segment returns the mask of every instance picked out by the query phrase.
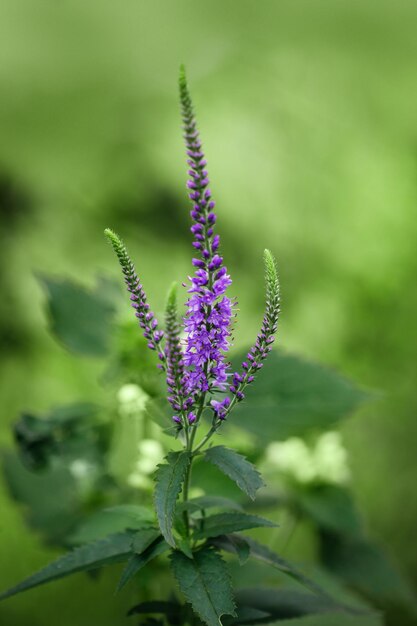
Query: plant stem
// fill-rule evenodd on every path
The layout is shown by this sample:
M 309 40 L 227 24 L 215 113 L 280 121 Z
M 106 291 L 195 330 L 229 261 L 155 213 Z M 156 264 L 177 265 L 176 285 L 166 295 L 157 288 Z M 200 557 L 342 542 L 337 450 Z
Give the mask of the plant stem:
M 193 450 L 193 446 L 198 424 L 205 406 L 206 391 L 202 395 L 200 405 L 196 417 L 195 423 L 190 432 L 186 429 L 186 442 L 185 449 L 190 452 L 190 463 L 187 469 L 185 477 L 182 495 L 184 504 L 188 501 L 192 470 L 192 465 L 194 457 Z M 183 516 L 186 529 L 187 538 L 190 533 L 189 515 L 187 510 L 184 510 Z
M 183 489 L 183 501 L 185 504 L 188 500 L 189 489 L 191 477 L 191 473 L 193 458 L 193 456 L 191 456 L 189 465 L 186 472 Z M 189 514 L 187 510 L 184 510 L 183 517 L 186 529 L 186 534 L 188 538 L 190 534 Z
M 214 423 L 213 424 L 209 431 L 208 432 L 201 441 L 196 447 L 193 452 L 193 456 L 195 456 L 200 449 L 207 443 L 212 436 L 217 430 L 220 424 Z

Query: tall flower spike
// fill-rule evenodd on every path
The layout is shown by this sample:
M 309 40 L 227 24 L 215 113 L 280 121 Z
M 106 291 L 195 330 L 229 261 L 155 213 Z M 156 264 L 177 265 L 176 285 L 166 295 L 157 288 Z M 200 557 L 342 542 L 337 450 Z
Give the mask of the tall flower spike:
M 254 380 L 254 375 L 263 365 L 262 361 L 266 358 L 271 349 L 274 342 L 277 329 L 280 306 L 280 291 L 276 263 L 274 258 L 269 250 L 265 250 L 264 255 L 266 290 L 266 307 L 261 330 L 254 345 L 247 355 L 247 360 L 242 363 L 243 373 L 234 372 L 232 383 L 229 389 L 238 402 L 244 398 L 243 389 Z
M 263 367 L 263 361 L 271 350 L 275 337 L 280 309 L 280 291 L 276 263 L 270 251 L 265 249 L 264 257 L 266 288 L 266 307 L 261 330 L 254 345 L 247 355 L 247 360 L 242 363 L 242 371 L 233 373 L 232 383 L 228 388 L 233 397 L 232 400 L 227 396 L 221 401 L 212 400 L 211 404 L 213 408 L 215 416 L 218 420 L 224 420 L 236 404 L 244 398 L 244 390 L 246 386 L 254 381 L 255 373 Z
M 165 341 L 166 365 L 166 378 L 169 395 L 168 400 L 176 414 L 172 417 L 176 423 L 181 424 L 185 421 L 187 411 L 192 404 L 192 400 L 185 392 L 185 375 L 182 350 L 180 340 L 180 326 L 178 321 L 177 302 L 177 284 L 174 282 L 168 294 L 165 312 L 165 326 L 166 330 Z
M 184 362 L 189 369 L 187 380 L 187 389 L 190 396 L 216 388 L 224 389 L 227 379 L 227 365 L 225 361 L 225 354 L 229 347 L 230 325 L 232 314 L 232 302 L 224 293 L 231 282 L 223 263 L 223 259 L 218 253 L 220 242 L 219 236 L 214 233 L 216 218 L 214 211 L 215 204 L 212 199 L 205 159 L 195 120 L 191 98 L 188 89 L 184 68 L 182 66 L 179 79 L 180 97 L 189 169 L 189 179 L 187 183 L 189 197 L 193 204 L 191 215 L 193 222 L 191 229 L 194 237 L 193 245 L 199 258 L 193 258 L 195 273 L 191 279 L 190 297 L 187 303 L 187 310 L 184 320 L 186 335 Z
M 109 240 L 117 256 L 123 272 L 127 289 L 130 294 L 131 305 L 135 310 L 135 314 L 139 321 L 139 325 L 143 330 L 143 335 L 148 341 L 148 348 L 158 351 L 158 356 L 162 363 L 160 367 L 164 368 L 166 359 L 165 354 L 160 345 L 164 333 L 158 329 L 158 323 L 147 302 L 147 298 L 125 246 L 121 239 L 110 229 L 105 229 L 105 235 Z

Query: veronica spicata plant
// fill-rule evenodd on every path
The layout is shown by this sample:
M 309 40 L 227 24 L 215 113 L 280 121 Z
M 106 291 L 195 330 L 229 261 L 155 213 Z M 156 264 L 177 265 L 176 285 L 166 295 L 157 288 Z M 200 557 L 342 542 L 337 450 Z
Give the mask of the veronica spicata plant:
M 165 333 L 159 329 L 159 323 L 150 308 L 138 275 L 122 240 L 109 228 L 105 232 L 119 259 L 132 305 L 150 349 L 157 352 L 159 363 L 158 367 L 166 373 L 168 399 L 173 411 L 172 418 L 179 430 L 183 431 L 187 450 L 193 452 L 200 450 L 228 417 L 237 403 L 243 400 L 245 387 L 254 381 L 256 372 L 260 369 L 274 342 L 279 312 L 279 285 L 275 261 L 268 249 L 264 251 L 266 282 L 266 309 L 261 330 L 239 372 L 232 373 L 227 359 L 235 304 L 227 293 L 232 282 L 220 252 L 220 236 L 215 232 L 217 219 L 215 205 L 209 185 L 207 166 L 198 132 L 184 71 L 180 75 L 180 94 L 189 177 L 187 185 L 192 206 L 190 214 L 193 222 L 191 229 L 194 239 L 195 256 L 192 260 L 194 275 L 189 278 L 190 284 L 183 323 L 184 339 L 181 338 L 181 325 L 178 320 L 175 284 L 170 292 L 167 303 L 165 321 Z M 204 411 L 211 412 L 212 426 L 202 441 L 193 449 L 195 436 Z M 223 399 L 217 399 L 220 393 Z
M 246 387 L 253 383 L 274 343 L 279 313 L 279 286 L 275 261 L 267 249 L 264 253 L 266 288 L 266 307 L 260 332 L 238 371 L 232 371 L 228 358 L 236 304 L 228 294 L 232 282 L 222 257 L 214 202 L 209 185 L 207 166 L 197 128 L 184 70 L 181 69 L 179 85 L 189 175 L 187 185 L 191 208 L 194 257 L 192 261 L 194 272 L 189 281 L 185 315 L 181 319 L 178 314 L 176 287 L 172 287 L 168 296 L 163 330 L 151 309 L 139 277 L 122 240 L 111 230 L 104 231 L 119 259 L 132 306 L 150 350 L 156 353 L 159 368 L 165 373 L 173 428 L 183 448 L 169 452 L 164 462 L 156 469 L 154 498 L 156 519 L 141 507 L 129 510 L 129 519 L 119 531 L 92 542 L 83 544 L 3 594 L 3 598 L 78 571 L 88 571 L 114 562 L 126 562 L 119 585 L 120 589 L 155 557 L 168 551 L 172 571 L 187 604 L 171 598 L 155 602 L 143 602 L 132 609 L 130 613 L 162 615 L 162 621 L 145 623 L 219 625 L 223 615 L 227 624 L 254 624 L 274 621 L 282 612 L 282 604 L 276 591 L 264 601 L 233 592 L 228 567 L 221 554 L 226 552 L 238 557 L 242 564 L 250 557 L 261 561 L 296 579 L 313 591 L 300 614 L 328 609 L 336 605 L 321 589 L 282 558 L 263 545 L 239 533 L 253 528 L 276 526 L 272 522 L 244 511 L 237 503 L 211 494 L 189 499 L 192 463 L 197 459 L 212 464 L 231 479 L 252 500 L 263 483 L 260 474 L 248 460 L 233 450 L 220 445 L 208 446 L 213 437 L 230 417 L 235 406 L 244 400 Z

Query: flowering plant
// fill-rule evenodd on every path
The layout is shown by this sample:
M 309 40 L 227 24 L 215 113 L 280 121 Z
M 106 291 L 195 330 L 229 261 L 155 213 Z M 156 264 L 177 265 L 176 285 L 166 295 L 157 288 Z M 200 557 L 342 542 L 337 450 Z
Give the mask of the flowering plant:
M 264 256 L 266 276 L 266 308 L 261 330 L 240 371 L 230 374 L 226 357 L 230 342 L 233 313 L 233 301 L 225 294 L 232 282 L 219 252 L 221 238 L 215 232 L 216 217 L 215 206 L 209 186 L 207 166 L 196 124 L 184 70 L 180 74 L 180 94 L 189 169 L 187 186 L 192 204 L 191 217 L 193 221 L 191 228 L 196 257 L 191 260 L 196 272 L 190 279 L 189 295 L 184 323 L 185 339 L 181 339 L 178 319 L 175 283 L 169 292 L 166 309 L 166 332 L 159 330 L 159 324 L 148 303 L 147 298 L 133 264 L 121 239 L 109 228 L 105 232 L 119 259 L 132 305 L 150 349 L 156 351 L 160 362 L 158 367 L 165 372 L 168 390 L 168 399 L 174 414 L 172 418 L 183 438 L 189 464 L 185 467 L 185 480 L 184 493 L 186 497 L 193 457 L 201 450 L 230 414 L 236 404 L 244 399 L 244 388 L 254 381 L 256 372 L 261 369 L 275 339 L 279 310 L 279 286 L 275 262 L 270 252 L 265 249 Z M 200 442 L 194 447 L 196 433 L 205 412 L 211 413 L 211 427 Z
M 149 620 L 147 624 L 250 624 L 273 623 L 285 617 L 330 611 L 350 613 L 350 609 L 335 602 L 317 585 L 280 556 L 255 540 L 239 533 L 250 529 L 276 526 L 268 520 L 243 511 L 238 503 L 215 495 L 190 497 L 191 469 L 196 458 L 214 466 L 234 482 L 252 500 L 263 483 L 260 473 L 245 457 L 222 445 L 207 445 L 229 417 L 235 406 L 244 400 L 246 387 L 252 383 L 271 350 L 277 328 L 279 309 L 279 286 L 275 261 L 267 249 L 264 254 L 266 281 L 266 307 L 261 329 L 255 342 L 238 369 L 233 372 L 227 360 L 235 311 L 234 302 L 226 293 L 232 282 L 220 254 L 220 237 L 215 231 L 217 218 L 209 184 L 205 158 L 197 129 L 185 75 L 183 68 L 180 74 L 180 95 L 189 168 L 188 190 L 192 206 L 191 213 L 195 255 L 183 323 L 184 337 L 178 320 L 176 285 L 170 289 L 167 301 L 164 332 L 149 306 L 145 292 L 124 244 L 109 228 L 105 232 L 118 257 L 133 307 L 148 346 L 158 356 L 158 367 L 165 373 L 172 416 L 172 429 L 182 448 L 170 451 L 155 473 L 154 499 L 156 519 L 143 506 L 127 510 L 129 520 L 122 531 L 82 545 L 3 594 L 3 598 L 75 572 L 93 570 L 110 563 L 127 562 L 118 586 L 122 589 L 148 562 L 168 552 L 172 571 L 187 604 L 172 598 L 140 603 L 130 613 L 160 615 L 162 621 Z M 233 590 L 227 563 L 221 553 L 236 555 L 241 565 L 251 558 L 267 564 L 301 583 L 313 593 L 306 594 L 264 589 L 253 595 Z

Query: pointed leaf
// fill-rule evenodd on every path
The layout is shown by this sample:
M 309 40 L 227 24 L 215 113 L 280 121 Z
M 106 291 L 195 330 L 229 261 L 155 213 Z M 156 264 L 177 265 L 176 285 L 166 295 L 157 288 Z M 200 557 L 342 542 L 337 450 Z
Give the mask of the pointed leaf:
M 76 529 L 69 539 L 70 543 L 77 544 L 90 542 L 107 536 L 114 533 L 129 529 L 137 529 L 149 527 L 153 523 L 155 524 L 153 512 L 145 507 L 137 505 L 121 505 L 102 510 L 97 512 L 92 515 Z
M 300 507 L 303 513 L 312 518 L 319 527 L 346 534 L 358 536 L 362 535 L 362 523 L 352 495 L 348 489 L 334 485 L 327 484 L 318 486 L 300 491 L 295 494 L 296 502 L 296 506 Z
M 215 446 L 206 450 L 205 455 L 205 459 L 216 466 L 225 474 L 235 482 L 241 490 L 245 492 L 252 500 L 255 499 L 256 491 L 261 487 L 265 485 L 257 469 L 241 455 L 230 449 L 223 446 Z
M 109 537 L 82 546 L 59 558 L 55 561 L 17 585 L 0 595 L 0 600 L 29 589 L 80 571 L 88 571 L 102 566 L 127 560 L 132 551 L 133 532 L 127 532 L 107 536 Z
M 155 506 L 161 531 L 165 539 L 171 546 L 175 547 L 175 542 L 172 530 L 176 504 L 177 499 L 182 489 L 184 480 L 189 466 L 191 457 L 187 450 L 182 452 L 173 452 L 169 453 L 166 459 L 167 463 L 159 465 L 155 475 L 156 486 L 155 487 Z
M 236 599 L 238 607 L 248 607 L 257 609 L 267 613 L 271 618 L 278 619 L 283 619 L 318 613 L 322 613 L 330 610 L 334 610 L 334 602 L 330 603 L 322 597 L 315 594 L 297 591 L 292 589 L 263 588 L 241 589 L 236 594 Z
M 217 626 L 221 625 L 220 619 L 222 615 L 235 615 L 235 610 L 229 573 L 226 565 L 220 556 L 211 548 L 206 547 L 195 553 L 193 559 L 188 558 L 180 552 L 174 551 L 171 556 L 171 565 L 180 589 L 194 610 L 208 626 Z
M 194 539 L 200 539 L 218 536 L 239 531 L 262 527 L 277 527 L 275 523 L 260 517 L 243 513 L 234 512 L 232 513 L 224 513 L 213 515 L 204 519 L 201 527 L 195 530 L 194 535 Z
M 264 625 L 270 622 L 271 617 L 266 613 L 257 609 L 253 609 L 249 607 L 241 607 L 237 606 L 237 618 L 232 618 L 226 617 L 222 622 L 224 626 L 251 626 Z
M 148 601 L 142 602 L 136 605 L 129 610 L 127 614 L 129 616 L 137 614 L 163 614 L 168 616 L 181 614 L 182 610 L 182 606 L 180 604 L 173 602 L 158 600 L 153 601 Z
M 132 551 L 136 554 L 142 554 L 152 543 L 158 539 L 162 539 L 159 530 L 155 528 L 145 528 L 135 533 L 132 543 Z
M 245 537 L 245 541 L 248 543 L 250 550 L 250 556 L 271 566 L 279 570 L 283 573 L 294 579 L 302 585 L 331 602 L 333 602 L 333 606 L 337 605 L 322 588 L 302 573 L 297 568 L 267 547 L 248 537 Z M 235 550 L 231 547 L 229 548 L 227 544 L 223 544 L 223 549 L 234 554 Z
M 92 290 L 69 280 L 62 280 L 45 276 L 40 276 L 40 280 L 47 292 L 49 313 L 51 329 L 58 339 L 70 351 L 89 356 L 104 356 L 108 351 L 109 339 L 112 334 L 112 325 L 115 312 L 114 299 L 109 298 L 107 294 L 109 288 L 115 290 L 110 281 L 99 284 Z
M 210 543 L 220 550 L 224 550 L 230 552 L 234 552 L 238 558 L 241 565 L 243 565 L 248 559 L 250 555 L 250 547 L 248 543 L 245 538 L 239 535 L 235 534 L 230 534 L 228 535 L 221 535 L 213 539 L 212 539 Z
M 161 537 L 158 539 L 154 539 L 152 543 L 145 548 L 142 552 L 133 554 L 130 558 L 123 571 L 116 590 L 118 592 L 149 562 L 161 554 L 169 549 L 169 545 Z M 135 537 L 134 546 L 134 550 L 138 551 L 139 547 Z M 144 540 L 143 545 L 147 544 Z M 157 530 L 156 534 L 160 534 Z M 148 534 L 148 538 L 152 537 Z
M 302 436 L 312 430 L 321 430 L 330 428 L 357 409 L 363 402 L 370 398 L 371 394 L 359 388 L 353 383 L 332 370 L 323 366 L 274 349 L 268 356 L 268 360 L 254 384 L 248 387 L 245 402 L 240 403 L 234 410 L 234 417 L 236 424 L 256 435 L 262 444 L 267 444 L 274 440 L 284 440 L 292 436 Z M 243 359 L 245 352 L 233 361 L 238 370 Z

